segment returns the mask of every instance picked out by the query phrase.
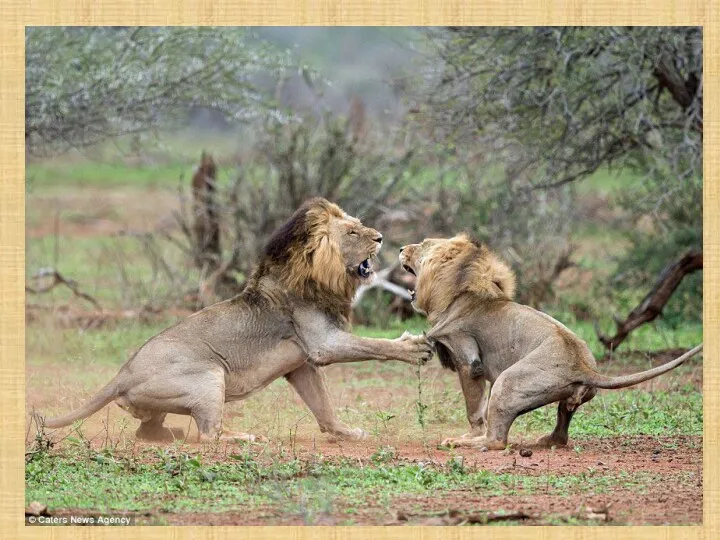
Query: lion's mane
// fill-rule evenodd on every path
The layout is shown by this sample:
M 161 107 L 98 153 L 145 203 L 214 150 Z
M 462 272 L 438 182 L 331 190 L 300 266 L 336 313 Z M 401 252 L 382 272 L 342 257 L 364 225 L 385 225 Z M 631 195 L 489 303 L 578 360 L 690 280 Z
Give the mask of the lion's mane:
M 250 282 L 251 288 L 260 286 L 263 276 L 272 275 L 282 288 L 306 301 L 316 304 L 319 308 L 333 316 L 341 322 L 346 323 L 349 317 L 351 302 L 359 283 L 346 269 L 340 249 L 329 233 L 330 222 L 334 218 L 342 218 L 346 215 L 338 206 L 322 198 L 314 198 L 305 202 L 282 226 L 277 229 L 266 243 L 261 261 Z
M 455 299 L 464 294 L 470 293 L 483 299 L 501 299 L 512 300 L 515 292 L 515 277 L 510 267 L 499 258 L 486 246 L 462 234 L 437 245 L 424 257 L 417 285 L 416 295 L 418 307 L 429 314 L 440 313 L 446 310 Z

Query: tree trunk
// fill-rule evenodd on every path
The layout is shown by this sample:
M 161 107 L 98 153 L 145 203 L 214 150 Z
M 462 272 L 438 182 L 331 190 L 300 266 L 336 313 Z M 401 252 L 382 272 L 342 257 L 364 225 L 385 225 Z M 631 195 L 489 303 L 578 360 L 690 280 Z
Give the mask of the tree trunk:
M 617 327 L 616 334 L 612 337 L 603 336 L 596 330 L 599 340 L 608 350 L 615 350 L 633 330 L 644 324 L 653 320 L 660 315 L 665 305 L 685 276 L 703 268 L 703 252 L 689 252 L 675 262 L 667 266 L 662 272 L 651 290 L 635 309 L 634 309 L 623 322 L 616 317 L 615 321 Z
M 216 166 L 212 156 L 203 152 L 200 165 L 192 178 L 193 212 L 193 230 L 195 246 L 196 264 L 205 271 L 217 268 L 220 264 L 221 257 L 220 244 L 220 228 L 216 202 L 215 198 Z

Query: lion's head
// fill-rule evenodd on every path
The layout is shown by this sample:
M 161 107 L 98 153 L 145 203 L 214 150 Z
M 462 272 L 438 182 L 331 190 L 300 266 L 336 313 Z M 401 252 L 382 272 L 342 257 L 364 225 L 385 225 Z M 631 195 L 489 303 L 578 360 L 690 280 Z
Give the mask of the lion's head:
M 515 291 L 515 277 L 510 268 L 485 246 L 472 240 L 465 234 L 448 239 L 425 239 L 419 244 L 406 245 L 400 249 L 400 262 L 404 269 L 417 276 L 416 291 L 411 291 L 413 307 L 418 311 L 425 314 L 431 319 L 445 311 L 456 298 L 465 293 L 471 293 L 485 299 L 512 299 Z
M 307 201 L 292 215 L 288 221 L 275 231 L 265 246 L 263 259 L 259 273 L 273 272 L 282 285 L 292 292 L 307 300 L 316 301 L 321 297 L 326 299 L 330 297 L 347 303 L 348 307 L 359 285 L 369 282 L 375 277 L 372 262 L 376 257 L 382 245 L 382 235 L 377 231 L 364 225 L 356 218 L 348 215 L 336 205 L 322 198 L 315 198 Z

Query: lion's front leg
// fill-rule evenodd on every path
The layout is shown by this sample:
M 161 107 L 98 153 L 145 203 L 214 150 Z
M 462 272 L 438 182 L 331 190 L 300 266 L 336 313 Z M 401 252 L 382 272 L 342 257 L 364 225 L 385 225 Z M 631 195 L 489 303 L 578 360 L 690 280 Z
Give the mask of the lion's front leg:
M 373 360 L 381 361 L 398 360 L 414 365 L 422 365 L 431 358 L 433 349 L 426 337 L 422 335 L 413 335 L 406 332 L 400 337 L 395 339 L 379 339 L 359 337 L 343 331 L 336 331 L 329 334 L 318 343 L 309 344 L 311 358 L 316 365 L 327 365 L 338 363 Z
M 326 432 L 337 438 L 359 440 L 367 438 L 367 433 L 359 428 L 350 428 L 337 419 L 330 399 L 324 375 L 318 368 L 308 363 L 286 375 L 286 378 L 313 413 L 322 432 Z
M 457 371 L 465 400 L 467 417 L 469 422 L 471 431 L 461 436 L 464 438 L 481 436 L 485 434 L 486 428 L 487 397 L 485 393 L 486 387 L 486 381 L 484 377 L 473 377 L 472 372 L 472 366 L 465 364 L 457 367 Z

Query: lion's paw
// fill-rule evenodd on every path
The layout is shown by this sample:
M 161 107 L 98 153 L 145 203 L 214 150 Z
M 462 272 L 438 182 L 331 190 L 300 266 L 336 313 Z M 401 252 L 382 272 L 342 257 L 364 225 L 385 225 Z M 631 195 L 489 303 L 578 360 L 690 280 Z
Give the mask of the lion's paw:
M 477 436 L 475 437 L 463 437 L 447 438 L 442 441 L 441 446 L 454 447 L 466 447 L 477 448 L 482 451 L 493 450 L 503 450 L 506 446 L 506 442 L 490 440 L 484 436 Z
M 554 437 L 551 435 L 546 435 L 537 439 L 536 444 L 541 447 L 550 448 L 554 446 L 559 447 L 563 447 L 567 445 L 567 438 Z
M 420 335 L 411 334 L 406 331 L 398 338 L 395 340 L 404 344 L 407 349 L 407 356 L 403 360 L 413 365 L 422 365 L 429 361 L 432 357 L 433 352 L 433 348 L 429 340 L 424 334 Z
M 364 440 L 368 438 L 369 434 L 360 428 L 343 428 L 337 430 L 330 433 L 330 441 L 333 442 L 340 440 Z

